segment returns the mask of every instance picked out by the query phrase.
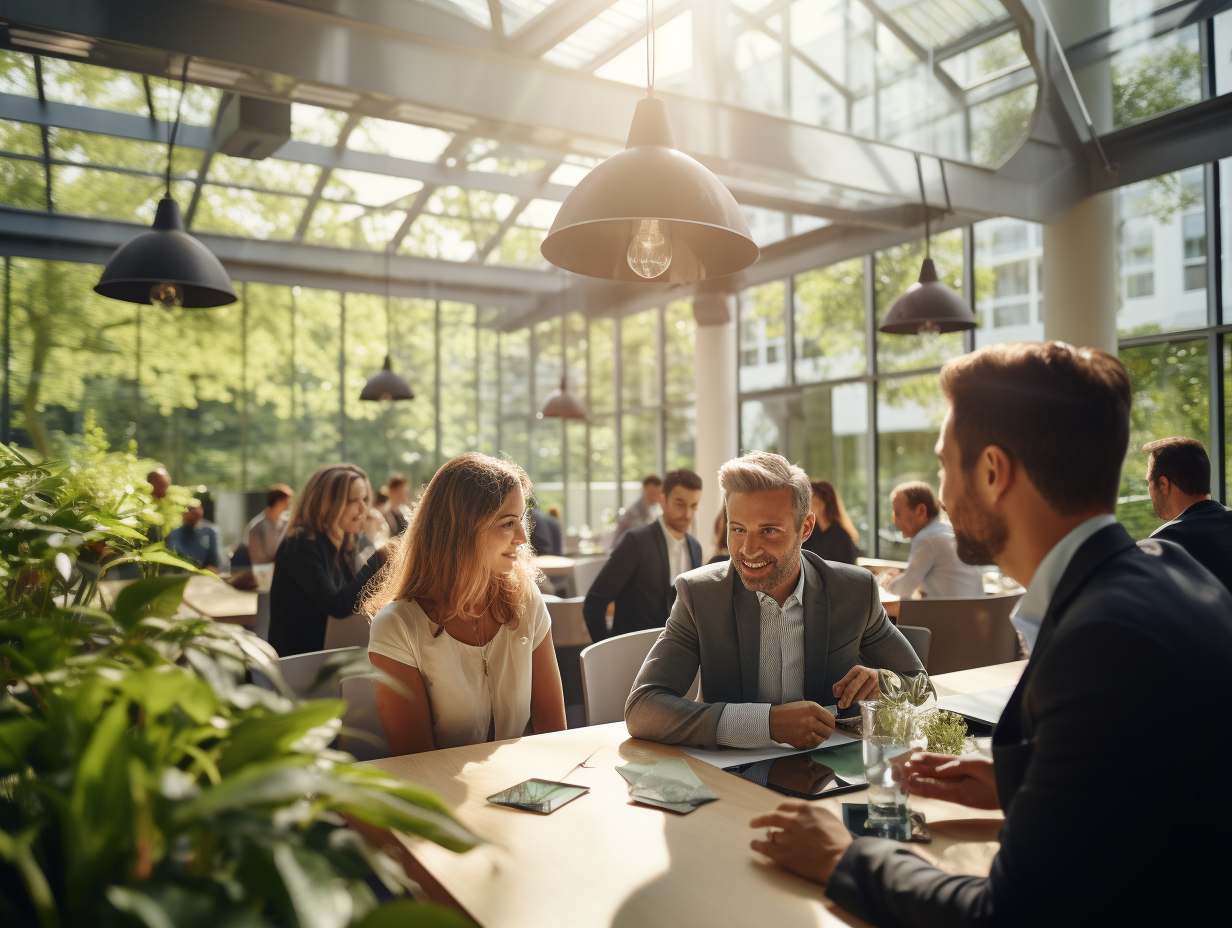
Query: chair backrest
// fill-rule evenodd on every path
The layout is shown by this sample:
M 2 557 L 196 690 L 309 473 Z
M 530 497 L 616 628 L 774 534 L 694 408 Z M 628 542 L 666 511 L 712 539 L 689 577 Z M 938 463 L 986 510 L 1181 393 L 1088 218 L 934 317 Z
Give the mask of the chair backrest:
M 316 681 L 322 667 L 327 661 L 340 655 L 352 660 L 363 655 L 365 649 L 358 647 L 349 647 L 323 650 L 284 657 L 279 660 L 279 668 L 286 683 L 295 694 L 302 698 L 336 698 L 341 694 L 337 678 L 329 679 L 318 685 Z M 264 674 L 253 671 L 254 682 L 269 689 L 274 688 Z
M 544 596 L 551 619 L 553 643 L 555 647 L 573 647 L 590 645 L 592 641 L 584 619 L 582 608 L 585 598 L 580 596 L 564 599 Z
M 573 567 L 573 588 L 574 596 L 584 598 L 598 575 L 607 562 L 607 555 L 576 560 Z
M 345 618 L 338 618 L 330 617 L 327 622 L 324 644 L 326 649 L 333 649 L 345 647 L 360 646 L 365 648 L 369 645 L 370 623 L 366 615 L 358 614 L 353 614 Z
M 270 608 L 270 592 L 257 592 L 257 610 L 254 625 L 254 633 L 263 640 L 268 641 L 271 617 Z
M 348 704 L 344 715 L 339 747 L 362 761 L 388 757 L 392 754 L 376 709 L 373 679 L 366 677 L 353 677 L 342 681 L 341 694 Z
M 637 674 L 651 648 L 663 629 L 653 628 L 612 637 L 585 648 L 580 655 L 585 708 L 588 726 L 619 721 L 624 718 L 624 707 Z
M 926 669 L 932 675 L 1017 660 L 1017 636 L 1008 616 L 1023 594 L 1014 593 L 972 599 L 936 599 L 904 600 L 900 603 L 898 619 L 900 624 L 927 628 L 932 632 Z
M 930 629 L 917 626 L 907 626 L 899 624 L 897 629 L 907 640 L 912 647 L 923 666 L 927 669 L 929 656 L 930 643 L 932 634 Z

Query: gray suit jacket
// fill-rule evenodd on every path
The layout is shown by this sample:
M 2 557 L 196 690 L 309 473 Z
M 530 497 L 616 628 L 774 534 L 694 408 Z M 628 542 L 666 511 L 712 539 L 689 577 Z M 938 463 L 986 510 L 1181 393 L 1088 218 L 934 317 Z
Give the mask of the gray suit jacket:
M 708 565 L 680 575 L 676 581 L 677 597 L 665 628 L 646 658 L 625 706 L 625 719 L 632 738 L 715 749 L 718 721 L 726 703 L 757 703 L 760 651 L 760 603 L 755 593 L 745 588 L 730 561 Z M 804 698 L 822 705 L 834 704 L 832 687 L 857 663 L 913 676 L 923 670 L 914 650 L 889 620 L 882 607 L 873 575 L 862 568 L 826 561 L 805 550 L 804 629 L 805 667 L 803 686 Z M 700 667 L 703 703 L 684 699 Z

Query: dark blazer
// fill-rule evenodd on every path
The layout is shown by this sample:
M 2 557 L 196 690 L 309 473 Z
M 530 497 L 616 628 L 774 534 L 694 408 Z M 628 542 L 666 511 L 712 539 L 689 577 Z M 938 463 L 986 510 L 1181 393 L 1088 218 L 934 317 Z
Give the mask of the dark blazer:
M 833 521 L 827 529 L 823 531 L 815 527 L 809 537 L 804 541 L 802 548 L 815 554 L 825 560 L 855 565 L 858 554 L 858 550 L 851 537 L 839 523 Z
M 563 555 L 563 536 L 560 522 L 554 517 L 536 507 L 529 512 L 531 525 L 529 537 L 529 541 L 536 554 L 545 555 Z
M 330 616 L 346 618 L 355 612 L 358 597 L 367 583 L 385 562 L 385 550 L 376 551 L 360 571 L 356 572 L 346 556 L 339 556 L 336 548 L 326 535 L 311 538 L 298 533 L 284 538 L 276 552 L 270 594 L 270 615 L 269 642 L 281 657 L 324 649 L 327 622 Z
M 670 568 L 666 539 L 657 520 L 627 532 L 589 588 L 583 607 L 583 615 L 593 642 L 597 642 L 607 637 L 665 625 L 677 593 L 669 578 Z M 703 564 L 700 543 L 692 535 L 686 534 L 692 569 Z M 614 599 L 616 604 L 613 627 L 609 636 L 605 620 L 607 607 Z
M 745 588 L 730 560 L 681 575 L 676 581 L 678 595 L 666 627 L 644 661 L 625 705 L 625 720 L 632 738 L 716 749 L 718 721 L 727 703 L 758 703 L 761 636 L 761 605 L 756 593 Z M 807 551 L 803 554 L 804 698 L 826 706 L 834 702 L 833 685 L 858 663 L 913 676 L 924 670 L 910 644 L 887 618 L 873 576 L 864 569 L 824 561 Z M 684 698 L 700 669 L 704 703 Z
M 1228 589 L 1232 591 L 1232 511 L 1213 500 L 1204 500 L 1191 505 L 1175 519 L 1158 528 L 1150 537 L 1176 542 L 1219 579 Z
M 1232 595 L 1178 545 L 1151 539 L 1136 544 L 1119 523 L 1098 531 L 1075 553 L 1046 611 L 1032 656 L 993 734 L 997 796 L 1006 816 L 989 878 L 961 877 L 936 869 L 891 840 L 858 838 L 842 858 L 826 893 L 847 910 L 881 926 L 1197 924 L 1199 915 L 1224 908 L 1227 853 L 1222 836 L 1209 825 L 1210 797 L 1232 763 L 1232 743 L 1222 736 L 1203 737 L 1202 728 L 1216 721 L 1186 710 L 1222 705 L 1232 661 Z M 1167 805 L 1158 801 L 1160 790 L 1173 790 Z

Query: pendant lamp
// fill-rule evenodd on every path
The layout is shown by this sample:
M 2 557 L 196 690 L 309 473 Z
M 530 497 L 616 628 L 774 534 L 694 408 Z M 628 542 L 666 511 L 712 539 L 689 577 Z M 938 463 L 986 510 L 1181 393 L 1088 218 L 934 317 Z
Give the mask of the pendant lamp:
M 760 255 L 742 211 L 724 184 L 698 161 L 675 149 L 665 102 L 654 97 L 653 60 L 653 3 L 647 2 L 647 96 L 637 103 L 626 147 L 593 169 L 566 197 L 540 249 L 545 259 L 557 267 L 587 276 L 615 280 L 684 283 L 736 273 L 754 263 Z
M 135 303 L 151 303 L 163 307 L 208 308 L 236 302 L 237 297 L 229 276 L 218 259 L 203 244 L 184 229 L 179 206 L 171 196 L 172 159 L 186 84 L 188 59 L 186 55 L 181 81 L 180 99 L 170 136 L 167 160 L 165 196 L 159 202 L 151 231 L 140 235 L 120 246 L 109 259 L 94 290 L 108 298 Z
M 566 317 L 562 315 L 561 324 L 561 344 L 562 374 L 559 389 L 549 394 L 537 415 L 538 419 L 549 418 L 575 419 L 584 420 L 588 417 L 582 401 L 567 391 L 567 344 Z
M 880 328 L 880 332 L 897 334 L 942 333 L 976 328 L 975 317 L 964 299 L 939 281 L 930 253 L 930 237 L 927 201 L 925 197 L 920 156 L 915 155 L 924 214 L 926 253 L 917 282 L 909 287 L 891 306 Z M 946 191 L 947 211 L 950 206 L 943 161 L 941 161 L 942 179 Z
M 391 362 L 392 338 L 392 315 L 390 307 L 390 253 L 387 247 L 386 254 L 386 297 L 385 304 L 387 327 L 387 353 L 385 357 L 383 368 L 369 378 L 358 399 L 366 401 L 383 401 L 387 402 L 414 399 L 415 395 L 407 382 L 393 371 Z

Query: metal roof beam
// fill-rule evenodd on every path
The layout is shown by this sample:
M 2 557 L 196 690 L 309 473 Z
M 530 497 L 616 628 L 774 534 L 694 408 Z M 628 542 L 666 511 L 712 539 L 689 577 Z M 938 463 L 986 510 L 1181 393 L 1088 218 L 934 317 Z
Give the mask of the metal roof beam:
M 505 49 L 512 54 L 527 57 L 538 58 L 613 5 L 616 0 L 568 0 L 562 3 L 552 4 L 510 36 Z

